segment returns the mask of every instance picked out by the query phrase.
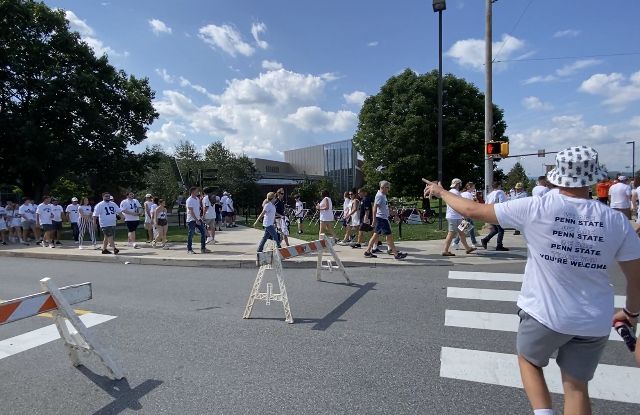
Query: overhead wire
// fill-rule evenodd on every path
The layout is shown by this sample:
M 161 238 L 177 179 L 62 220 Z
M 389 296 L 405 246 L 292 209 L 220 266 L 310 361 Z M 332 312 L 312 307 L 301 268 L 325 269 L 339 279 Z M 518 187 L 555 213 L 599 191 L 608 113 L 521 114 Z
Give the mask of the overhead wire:
M 492 62 L 496 62 L 496 59 L 500 54 L 508 42 L 519 25 L 526 12 L 530 6 L 532 4 L 533 0 L 529 0 L 529 1 L 526 6 L 521 13 L 510 32 L 508 34 L 509 37 L 505 38 L 505 39 L 500 48 L 497 54 L 493 55 L 496 57 L 493 57 Z

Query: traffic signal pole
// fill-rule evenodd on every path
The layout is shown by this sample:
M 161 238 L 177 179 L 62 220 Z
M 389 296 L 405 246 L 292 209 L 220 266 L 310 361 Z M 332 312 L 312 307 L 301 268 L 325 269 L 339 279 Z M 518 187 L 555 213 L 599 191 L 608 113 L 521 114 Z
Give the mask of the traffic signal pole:
M 486 86 L 485 97 L 485 144 L 484 148 L 485 156 L 485 176 L 484 194 L 485 200 L 493 184 L 493 161 L 486 153 L 487 144 L 492 141 L 493 119 L 492 96 L 492 0 L 486 0 L 486 21 L 485 44 L 485 82 Z

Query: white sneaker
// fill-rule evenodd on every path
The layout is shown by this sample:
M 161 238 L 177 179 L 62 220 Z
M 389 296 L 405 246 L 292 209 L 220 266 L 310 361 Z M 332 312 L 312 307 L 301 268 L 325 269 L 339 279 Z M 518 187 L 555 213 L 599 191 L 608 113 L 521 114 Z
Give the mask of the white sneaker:
M 208 244 L 212 242 L 213 242 L 213 238 L 209 237 L 206 239 L 206 244 Z
M 458 244 L 453 244 L 452 246 L 454 250 L 460 250 L 463 248 Z
M 77 241 L 73 242 L 77 245 L 79 244 L 79 241 Z

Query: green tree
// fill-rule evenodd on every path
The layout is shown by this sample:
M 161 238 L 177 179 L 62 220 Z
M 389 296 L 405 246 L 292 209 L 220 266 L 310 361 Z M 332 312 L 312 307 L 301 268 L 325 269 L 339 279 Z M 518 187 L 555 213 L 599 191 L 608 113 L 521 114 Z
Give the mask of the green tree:
M 515 188 L 516 183 L 522 183 L 526 190 L 530 193 L 531 188 L 529 188 L 530 182 L 528 177 L 523 166 L 517 161 L 509 172 L 506 177 L 503 184 L 503 190 L 507 191 L 507 192 L 511 189 Z
M 83 197 L 88 197 L 91 195 L 91 191 L 87 183 L 80 180 L 76 177 L 59 177 L 51 188 L 51 195 L 57 198 L 64 203 L 70 202 L 72 197 L 76 197 L 80 199 Z
M 204 152 L 204 165 L 208 168 L 217 168 L 218 184 L 219 190 L 223 190 L 231 192 L 236 206 L 255 206 L 261 202 L 263 195 L 257 195 L 258 189 L 256 184 L 257 178 L 257 171 L 254 165 L 248 157 L 244 155 L 236 155 L 218 141 L 210 144 L 206 148 Z
M 144 185 L 138 188 L 137 194 L 142 195 L 150 193 L 157 197 L 165 199 L 167 207 L 171 208 L 179 195 L 185 193 L 177 171 L 176 160 L 170 155 L 165 153 L 160 146 L 154 146 L 146 149 L 146 153 L 153 154 L 159 159 L 157 165 L 148 169 L 144 177 Z
M 143 155 L 136 155 L 128 148 L 145 140 L 148 126 L 158 116 L 152 105 L 153 93 L 147 79 L 139 79 L 117 70 L 109 64 L 107 56 L 96 57 L 92 49 L 80 38 L 79 34 L 70 30 L 62 10 L 53 10 L 44 4 L 29 0 L 1 0 L 0 6 L 0 115 L 0 160 L 6 181 L 16 183 L 26 194 L 38 197 L 63 176 L 74 176 L 91 187 L 94 192 L 132 185 L 141 181 L 141 172 L 152 160 Z M 17 145 L 5 145 L 10 142 Z
M 407 68 L 403 73 L 388 80 L 377 95 L 367 98 L 359 115 L 359 123 L 353 141 L 357 151 L 365 157 L 363 167 L 366 183 L 374 184 L 384 179 L 391 181 L 394 196 L 420 194 L 423 188 L 420 177 L 437 178 L 437 90 L 438 72 L 434 71 L 420 75 Z M 484 145 L 484 96 L 473 84 L 449 74 L 444 77 L 443 114 L 443 175 L 445 182 L 455 177 L 481 184 L 483 175 Z M 494 104 L 494 136 L 496 140 L 508 140 L 504 134 L 507 125 L 503 120 L 503 111 Z

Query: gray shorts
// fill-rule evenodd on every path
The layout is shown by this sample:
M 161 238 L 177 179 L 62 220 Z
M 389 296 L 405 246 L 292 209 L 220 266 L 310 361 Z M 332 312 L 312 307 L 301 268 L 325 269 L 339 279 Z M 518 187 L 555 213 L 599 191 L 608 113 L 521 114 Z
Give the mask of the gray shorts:
M 109 226 L 107 227 L 102 227 L 101 229 L 103 233 L 106 237 L 112 237 L 114 236 L 116 227 L 114 226 Z
M 215 228 L 215 224 L 216 220 L 215 218 L 211 219 L 205 219 L 204 221 L 208 228 Z
M 448 225 L 448 230 L 449 232 L 453 232 L 457 235 L 459 231 L 458 227 L 461 223 L 463 219 L 447 219 Z
M 537 367 L 546 367 L 553 353 L 557 351 L 556 361 L 561 370 L 577 380 L 587 382 L 592 379 L 600 359 L 608 340 L 608 336 L 600 337 L 588 337 L 568 335 L 556 332 L 548 328 L 522 310 L 517 313 L 521 319 L 517 336 L 517 353 Z

